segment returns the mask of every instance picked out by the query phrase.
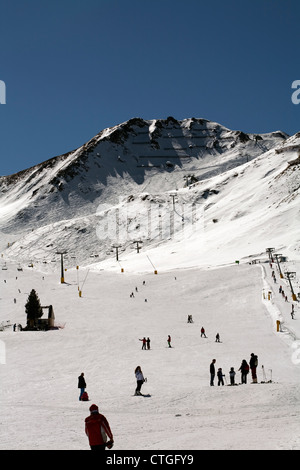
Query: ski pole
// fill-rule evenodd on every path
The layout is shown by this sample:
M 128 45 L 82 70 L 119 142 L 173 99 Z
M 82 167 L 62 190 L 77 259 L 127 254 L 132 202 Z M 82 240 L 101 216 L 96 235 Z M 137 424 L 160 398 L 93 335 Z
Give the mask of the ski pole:
M 266 382 L 267 381 L 265 372 L 264 365 L 262 365 L 262 369 L 264 381 Z
M 271 376 L 270 381 L 271 383 L 272 381 L 272 369 L 269 369 L 270 373 L 270 378 Z

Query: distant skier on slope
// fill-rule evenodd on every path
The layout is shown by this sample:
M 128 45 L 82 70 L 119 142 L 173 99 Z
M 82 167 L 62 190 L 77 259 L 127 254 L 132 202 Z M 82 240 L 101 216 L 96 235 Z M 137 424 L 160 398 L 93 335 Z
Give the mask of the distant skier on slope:
M 206 338 L 205 330 L 203 326 L 202 325 L 201 332 L 201 337 L 204 336 Z
M 142 351 L 143 349 L 146 350 L 146 345 L 147 341 L 145 337 L 142 338 L 144 339 L 139 339 L 140 342 L 141 340 L 143 344 L 142 345 Z
M 172 347 L 171 344 L 171 337 L 172 336 L 168 335 L 167 344 L 168 342 L 168 347 L 171 348 Z

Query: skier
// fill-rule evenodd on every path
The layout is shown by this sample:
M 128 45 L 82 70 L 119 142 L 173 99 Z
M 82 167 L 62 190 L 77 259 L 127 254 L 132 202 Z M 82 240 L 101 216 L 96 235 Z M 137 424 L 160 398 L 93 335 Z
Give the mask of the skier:
M 252 375 L 252 379 L 253 379 L 252 383 L 257 383 L 257 379 L 256 370 L 258 363 L 258 356 L 253 353 L 251 353 L 250 363 L 249 361 L 249 363 Z
M 235 378 L 236 372 L 235 372 L 233 367 L 231 367 L 229 373 L 230 379 L 230 383 L 231 385 L 235 385 Z
M 206 337 L 205 330 L 203 326 L 201 329 L 201 338 L 204 334 L 205 339 Z
M 139 339 L 140 342 L 141 340 L 143 344 L 142 345 L 142 351 L 143 349 L 146 350 L 146 345 L 147 341 L 145 337 L 142 338 L 144 339 Z
M 80 401 L 84 392 L 85 392 L 86 384 L 84 377 L 84 373 L 82 372 L 80 376 L 78 378 L 78 388 L 80 388 L 80 392 L 79 401 Z
M 221 383 L 223 387 L 224 384 L 224 381 L 223 380 L 224 374 L 222 372 L 222 368 L 219 368 L 217 373 L 218 379 L 218 385 L 219 387 Z
M 100 414 L 97 405 L 94 404 L 89 407 L 90 415 L 85 420 L 85 432 L 88 437 L 91 450 L 105 450 L 105 447 L 112 448 L 114 444 L 113 436 L 108 422 L 104 415 Z M 106 440 L 109 438 L 109 441 Z
M 148 337 L 146 341 L 147 345 L 147 349 L 150 350 L 150 338 Z
M 219 333 L 217 333 L 215 342 L 220 342 L 220 337 Z
M 169 348 L 173 347 L 171 345 L 171 337 L 172 336 L 168 335 L 168 339 L 167 340 Z
M 135 370 L 135 375 L 137 382 L 137 386 L 135 391 L 135 395 L 142 395 L 141 393 L 141 389 L 142 385 L 145 381 L 142 371 L 140 366 L 137 366 Z
M 241 382 L 242 384 L 246 384 L 247 382 L 247 376 L 249 372 L 249 366 L 246 360 L 244 359 L 241 364 L 240 368 L 237 370 L 241 371 Z
M 214 365 L 216 361 L 217 360 L 213 359 L 210 365 L 210 385 L 213 386 L 214 386 L 215 371 L 215 367 Z
M 292 319 L 294 319 L 294 304 L 292 304 L 292 308 L 291 315 Z

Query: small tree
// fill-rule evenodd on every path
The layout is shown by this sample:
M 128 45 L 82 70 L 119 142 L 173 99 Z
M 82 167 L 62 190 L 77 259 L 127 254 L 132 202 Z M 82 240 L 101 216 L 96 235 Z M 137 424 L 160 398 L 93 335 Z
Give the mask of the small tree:
M 28 297 L 27 303 L 25 305 L 25 311 L 27 314 L 27 327 L 32 328 L 36 326 L 37 321 L 43 314 L 43 313 L 39 298 L 35 290 L 33 288 Z

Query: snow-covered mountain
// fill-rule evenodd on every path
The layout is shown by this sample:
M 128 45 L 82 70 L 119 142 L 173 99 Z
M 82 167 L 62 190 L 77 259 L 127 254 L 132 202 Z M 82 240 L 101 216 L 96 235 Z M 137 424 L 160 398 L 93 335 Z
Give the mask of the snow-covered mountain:
M 288 258 L 280 264 L 283 272 L 295 272 L 292 283 L 298 300 L 300 296 L 299 164 L 300 134 L 290 137 L 281 132 L 257 136 L 244 134 L 201 119 L 178 121 L 171 118 L 164 121 L 146 121 L 135 119 L 100 133 L 83 147 L 14 175 L 1 178 L 0 217 L 2 268 L 0 272 L 0 381 L 1 449 L 89 449 L 83 425 L 91 403 L 96 403 L 111 425 L 117 451 L 208 449 L 299 449 L 300 311 L 299 301 L 294 299 L 288 280 L 280 277 L 278 266 L 267 261 L 266 248 L 273 247 Z M 20 331 L 12 325 L 26 325 L 25 303 L 33 287 L 44 306 L 53 305 L 56 329 L 48 331 Z M 258 355 L 258 384 L 241 384 L 239 368 L 243 359 L 249 360 L 251 351 Z M 224 373 L 224 386 L 210 386 L 209 366 L 213 358 Z M 134 371 L 139 364 L 148 380 L 143 386 L 144 397 L 133 396 L 136 385 Z M 78 401 L 77 377 L 84 370 L 90 402 Z M 55 252 L 65 249 L 65 282 L 61 283 L 60 258 Z M 143 352 L 139 338 L 151 337 L 151 349 Z M 229 371 L 234 366 L 236 387 L 229 386 Z M 172 348 L 167 347 L 168 334 L 172 336 Z M 208 337 L 199 336 L 202 325 Z M 187 323 L 187 315 L 193 315 L 193 323 Z M 116 263 L 116 246 L 119 246 L 119 259 Z M 218 332 L 222 342 L 214 341 Z M 248 263 L 257 258 L 259 263 Z
M 42 163 L 19 173 L 0 178 L 0 227 L 2 234 L 2 251 L 5 247 L 7 255 L 18 259 L 50 262 L 58 248 L 72 252 L 81 263 L 93 256 L 103 259 L 112 255 L 112 245 L 118 243 L 124 251 L 131 249 L 135 240 L 141 240 L 144 247 L 169 242 L 189 240 L 197 245 L 201 236 L 203 250 L 198 251 L 201 259 L 208 250 L 236 246 L 238 256 L 245 256 L 249 253 L 264 250 L 261 240 L 293 250 L 299 250 L 299 162 L 300 134 L 290 137 L 281 131 L 260 135 L 246 134 L 240 131 L 232 131 L 219 124 L 203 119 L 194 118 L 178 121 L 171 117 L 165 120 L 146 120 L 135 118 L 117 126 L 104 130 L 80 148 Z

